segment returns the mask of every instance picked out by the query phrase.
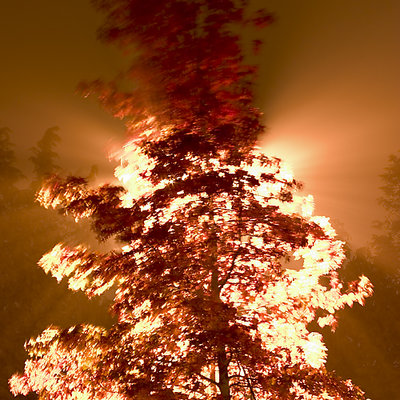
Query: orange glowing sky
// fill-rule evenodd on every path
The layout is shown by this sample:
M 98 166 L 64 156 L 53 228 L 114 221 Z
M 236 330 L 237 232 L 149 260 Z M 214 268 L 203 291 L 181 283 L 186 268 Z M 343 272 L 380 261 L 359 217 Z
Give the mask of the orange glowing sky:
M 265 141 L 267 146 L 291 164 L 297 177 L 305 182 L 307 191 L 315 195 L 317 213 L 330 216 L 339 223 L 356 245 L 362 245 L 371 237 L 371 221 L 380 217 L 380 210 L 376 202 L 379 192 L 380 181 L 378 176 L 386 165 L 388 155 L 400 149 L 400 79 L 398 73 L 400 66 L 400 1 L 357 1 L 337 0 L 333 2 L 323 2 L 316 0 L 282 2 L 277 0 L 268 2 L 272 10 L 276 10 L 278 20 L 266 35 L 266 44 L 261 71 L 261 100 L 270 134 Z
M 398 73 L 400 65 L 400 3 L 396 0 L 377 0 L 323 2 L 319 0 L 292 1 L 256 0 L 276 14 L 277 22 L 265 31 L 265 48 L 260 57 L 261 67 L 257 91 L 260 105 L 264 111 L 269 133 L 262 143 L 270 153 L 280 156 L 292 166 L 295 176 L 306 184 L 306 192 L 315 195 L 317 214 L 330 216 L 358 247 L 370 239 L 372 221 L 382 215 L 375 199 L 379 194 L 379 176 L 386 164 L 388 156 L 400 148 L 400 78 Z M 61 156 L 60 163 L 73 173 L 86 173 L 94 163 L 99 164 L 101 178 L 111 174 L 112 166 L 105 163 L 107 151 L 123 138 L 123 126 L 98 108 L 94 100 L 83 99 L 74 93 L 76 85 L 81 79 L 110 78 L 121 68 L 122 60 L 116 51 L 97 42 L 94 33 L 101 19 L 91 8 L 88 0 L 71 0 L 67 2 L 14 0 L 0 3 L 0 35 L 1 63 L 0 88 L 0 126 L 7 126 L 14 131 L 13 140 L 17 145 L 16 150 L 25 172 L 29 172 L 28 158 L 30 149 L 49 126 L 59 125 L 62 141 L 58 149 Z

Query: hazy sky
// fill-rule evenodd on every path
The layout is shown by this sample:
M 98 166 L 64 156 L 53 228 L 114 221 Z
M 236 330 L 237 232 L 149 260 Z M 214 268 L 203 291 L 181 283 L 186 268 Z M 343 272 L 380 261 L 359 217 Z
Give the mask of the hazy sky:
M 400 148 L 400 23 L 400 2 L 396 0 L 338 0 L 332 1 L 310 0 L 257 0 L 276 14 L 277 22 L 265 31 L 265 47 L 260 58 L 261 66 L 257 90 L 268 131 L 264 144 L 271 154 L 283 157 L 292 167 L 296 176 L 305 183 L 305 191 L 314 195 L 318 213 L 330 216 L 341 225 L 356 245 L 363 245 L 371 235 L 370 223 L 380 215 L 376 200 L 380 183 L 378 176 L 386 165 L 388 156 Z M 27 171 L 29 150 L 49 126 L 59 125 L 62 142 L 58 148 L 61 158 L 60 163 L 73 172 L 86 173 L 95 162 L 103 175 L 110 172 L 105 163 L 107 151 L 122 138 L 123 127 L 99 108 L 94 100 L 83 99 L 74 93 L 79 80 L 111 77 L 120 69 L 121 59 L 116 51 L 97 42 L 95 31 L 102 18 L 91 9 L 88 0 L 15 0 L 11 2 L 0 2 L 0 47 L 1 51 L 0 98 L 0 126 L 7 126 L 14 131 L 13 141 L 17 144 L 17 153 Z
M 357 246 L 369 239 L 371 222 L 380 216 L 376 201 L 381 183 L 378 176 L 387 164 L 388 155 L 400 149 L 400 23 L 400 1 L 394 0 L 276 1 L 267 2 L 272 10 L 276 10 L 278 22 L 265 33 L 266 45 L 261 69 L 262 103 L 270 133 L 266 140 L 270 148 L 292 164 L 296 176 L 305 182 L 307 191 L 314 194 L 318 212 L 339 220 Z

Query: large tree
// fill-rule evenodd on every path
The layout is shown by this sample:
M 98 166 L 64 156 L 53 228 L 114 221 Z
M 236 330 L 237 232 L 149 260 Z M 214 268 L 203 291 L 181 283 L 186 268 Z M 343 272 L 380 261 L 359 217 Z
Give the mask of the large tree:
M 130 139 L 120 154 L 121 166 L 115 171 L 123 186 L 106 185 L 94 190 L 82 178 L 50 179 L 38 196 L 43 205 L 80 218 L 91 218 L 93 229 L 100 239 L 115 238 L 122 244 L 109 253 L 97 253 L 81 246 L 72 248 L 59 244 L 41 259 L 40 266 L 59 280 L 67 276 L 72 290 L 82 290 L 89 296 L 99 295 L 108 289 L 116 290 L 112 309 L 118 319 L 110 330 L 88 325 L 79 325 L 66 330 L 51 327 L 26 344 L 30 356 L 23 374 L 15 374 L 10 381 L 13 393 L 38 392 L 41 399 L 322 399 L 363 399 L 363 393 L 348 381 L 337 378 L 324 367 L 326 353 L 321 335 L 307 328 L 314 319 L 322 326 L 335 324 L 335 312 L 347 304 L 362 303 L 371 290 L 369 281 L 364 277 L 345 286 L 336 273 L 344 258 L 342 246 L 327 218 L 312 216 L 311 198 L 301 198 L 296 192 L 299 186 L 277 159 L 264 156 L 255 144 L 262 130 L 259 111 L 254 107 L 251 86 L 254 69 L 244 64 L 239 44 L 238 28 L 266 24 L 272 17 L 260 10 L 250 17 L 245 11 L 246 1 L 218 0 L 146 0 L 97 0 L 96 4 L 108 16 L 101 34 L 104 39 L 118 43 L 134 60 L 120 83 L 108 85 L 97 82 L 89 86 L 116 115 L 126 120 Z

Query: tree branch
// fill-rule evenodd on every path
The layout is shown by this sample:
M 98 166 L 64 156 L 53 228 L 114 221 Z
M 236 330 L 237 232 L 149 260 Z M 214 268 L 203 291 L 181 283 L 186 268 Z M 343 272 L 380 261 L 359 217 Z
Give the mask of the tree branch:
M 228 271 L 226 276 L 219 284 L 219 289 L 220 291 L 227 282 L 229 280 L 234 268 L 235 264 L 235 262 L 240 253 L 242 249 L 241 245 L 242 243 L 242 222 L 243 224 L 242 215 L 242 204 L 240 201 L 239 205 L 238 220 L 238 235 L 240 243 L 239 247 L 238 248 L 235 252 L 232 259 L 231 265 Z M 243 186 L 240 182 L 239 187 Z
M 231 264 L 226 276 L 219 284 L 220 291 L 230 278 L 234 268 L 235 264 L 235 262 L 240 253 L 242 249 L 241 244 L 235 252 L 233 256 Z
M 217 386 L 218 386 L 218 383 L 214 380 L 200 373 L 196 373 L 196 375 L 197 375 L 201 378 Z
M 255 394 L 249 377 L 247 372 L 245 368 L 239 360 L 239 356 L 238 358 L 237 356 L 237 363 L 240 371 L 240 369 L 243 371 L 244 377 L 246 380 L 248 388 L 249 388 L 252 400 L 257 400 Z M 238 356 L 238 352 L 237 355 Z

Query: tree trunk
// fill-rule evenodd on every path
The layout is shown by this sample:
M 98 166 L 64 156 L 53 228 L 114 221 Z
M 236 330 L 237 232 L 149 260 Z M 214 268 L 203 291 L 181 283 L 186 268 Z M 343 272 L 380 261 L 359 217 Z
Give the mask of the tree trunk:
M 223 400 L 231 400 L 230 389 L 229 381 L 228 368 L 229 362 L 226 355 L 226 350 L 224 345 L 222 345 L 218 353 L 218 359 L 219 381 L 219 387 Z
M 231 400 L 228 369 L 229 363 L 227 357 L 225 345 L 224 343 L 220 343 L 218 347 L 216 356 L 219 376 L 218 387 L 222 396 L 223 400 Z M 211 299 L 217 304 L 222 304 L 220 297 L 219 272 L 216 264 L 217 256 L 217 238 L 215 233 L 212 229 L 209 248 L 210 254 L 211 279 Z M 223 327 L 224 322 L 220 314 L 215 316 L 214 315 L 213 328 L 218 331 Z M 222 307 L 217 307 L 216 310 L 217 313 L 221 311 Z

